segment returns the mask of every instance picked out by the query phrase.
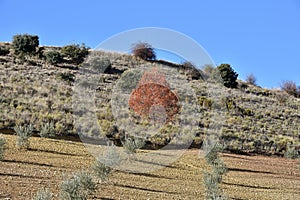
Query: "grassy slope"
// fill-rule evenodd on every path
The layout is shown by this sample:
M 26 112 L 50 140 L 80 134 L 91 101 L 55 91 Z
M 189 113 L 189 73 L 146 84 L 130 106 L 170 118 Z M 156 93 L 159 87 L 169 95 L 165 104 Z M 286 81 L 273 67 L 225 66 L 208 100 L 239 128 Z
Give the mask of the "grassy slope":
M 269 90 L 243 83 L 246 87 L 239 89 L 228 89 L 209 80 L 205 81 L 190 81 L 198 97 L 201 116 L 199 120 L 199 125 L 196 140 L 198 144 L 202 141 L 205 134 L 213 121 L 223 127 L 220 138 L 227 141 L 229 150 L 237 152 L 252 152 L 276 154 L 283 154 L 289 142 L 299 147 L 299 131 L 300 115 L 299 110 L 300 100 L 289 96 L 285 101 L 280 101 L 281 91 Z M 42 58 L 33 57 L 23 60 L 17 59 L 12 52 L 7 56 L 0 56 L 0 86 L 1 90 L 0 103 L 0 129 L 12 129 L 15 124 L 34 123 L 35 130 L 39 131 L 44 123 L 55 121 L 56 134 L 72 134 L 76 133 L 73 126 L 72 103 L 72 91 L 74 83 L 62 77 L 80 76 L 77 66 L 64 63 L 57 66 L 49 65 Z M 101 81 L 98 82 L 96 97 L 97 108 L 96 110 L 99 123 L 102 129 L 108 134 L 115 122 L 111 112 L 110 103 L 111 91 L 121 74 L 102 74 Z M 146 63 L 128 55 L 113 54 L 106 54 L 109 59 L 113 58 L 112 67 L 121 70 L 131 69 Z M 226 110 L 224 102 L 226 98 L 233 102 L 229 110 Z M 162 138 L 155 138 L 152 143 L 161 143 Z M 155 66 L 158 64 L 153 62 L 150 66 Z M 46 51 L 51 47 L 45 47 Z

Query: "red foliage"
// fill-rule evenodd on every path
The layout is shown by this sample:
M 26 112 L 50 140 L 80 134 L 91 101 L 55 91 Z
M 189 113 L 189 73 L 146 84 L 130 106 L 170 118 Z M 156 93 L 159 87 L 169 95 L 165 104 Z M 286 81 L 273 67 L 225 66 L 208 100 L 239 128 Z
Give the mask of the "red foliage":
M 158 72 L 157 68 L 154 68 L 149 71 L 145 72 L 142 77 L 138 84 L 137 89 L 133 90 L 130 97 L 129 102 L 129 107 L 134 110 L 136 114 L 142 117 L 151 118 L 155 117 L 154 121 L 162 123 L 162 120 L 168 122 L 173 119 L 175 115 L 179 112 L 180 108 L 178 104 L 178 98 L 175 93 L 170 90 L 169 85 L 166 80 L 164 74 Z M 164 116 L 158 116 L 160 115 L 166 115 Z

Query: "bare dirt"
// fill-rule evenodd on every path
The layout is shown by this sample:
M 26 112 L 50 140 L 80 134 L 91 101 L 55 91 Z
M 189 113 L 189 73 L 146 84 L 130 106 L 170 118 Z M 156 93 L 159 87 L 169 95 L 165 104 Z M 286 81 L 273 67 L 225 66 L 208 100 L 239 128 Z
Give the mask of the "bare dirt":
M 0 162 L 0 199 L 14 199 L 18 200 L 29 199 L 40 189 L 44 187 L 49 188 L 54 194 L 55 199 L 58 199 L 59 187 L 64 177 L 82 169 L 88 170 L 94 159 L 86 150 L 82 143 L 63 140 L 47 139 L 36 137 L 30 138 L 30 149 L 25 151 L 16 149 L 15 144 L 15 136 L 9 135 L 4 135 L 8 144 L 8 148 L 4 156 L 4 161 Z M 187 151 L 181 158 L 171 165 L 160 170 L 150 173 L 131 174 L 119 171 L 114 172 L 107 183 L 98 183 L 96 193 L 90 195 L 90 199 L 205 199 L 205 194 L 202 176 L 203 171 L 207 169 L 204 159 L 199 157 L 199 150 L 193 149 Z M 225 194 L 231 199 L 254 199 L 265 200 L 300 199 L 300 176 L 299 167 L 296 160 L 291 160 L 277 157 L 247 156 L 231 154 L 222 154 L 222 157 L 229 169 L 228 174 L 224 177 L 222 185 Z

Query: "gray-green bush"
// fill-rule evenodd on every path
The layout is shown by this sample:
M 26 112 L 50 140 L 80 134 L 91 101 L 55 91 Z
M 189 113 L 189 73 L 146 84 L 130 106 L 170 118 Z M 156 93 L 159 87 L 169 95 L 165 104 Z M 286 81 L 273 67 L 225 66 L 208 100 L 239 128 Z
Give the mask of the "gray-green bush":
M 49 123 L 45 123 L 41 125 L 41 129 L 39 133 L 40 136 L 43 137 L 51 137 L 55 135 L 55 127 L 53 122 L 47 122 Z
M 299 152 L 294 148 L 296 147 L 287 146 L 287 149 L 284 155 L 286 158 L 291 159 L 295 159 L 300 158 Z
M 42 188 L 44 189 L 39 190 L 36 194 L 32 199 L 33 200 L 52 200 L 53 196 L 53 195 L 48 189 Z
M 16 144 L 17 147 L 20 148 L 28 149 L 30 144 L 29 142 L 29 138 L 31 137 L 33 131 L 33 127 L 32 124 L 28 124 L 30 125 L 16 125 L 14 128 L 15 134 L 17 135 Z
M 59 196 L 61 200 L 85 200 L 87 199 L 89 194 L 93 193 L 96 189 L 96 185 L 93 180 L 92 176 L 87 172 L 83 171 L 73 174 L 70 178 L 66 178 L 62 183 L 60 186 L 60 192 Z
M 134 154 L 138 151 L 136 150 L 143 148 L 145 144 L 145 140 L 144 140 L 140 138 L 128 138 L 123 142 L 122 143 L 123 147 L 128 154 Z
M 92 168 L 93 172 L 98 179 L 99 177 L 100 182 L 103 182 L 107 180 L 109 176 L 112 171 L 112 168 L 110 167 L 106 164 L 101 162 L 102 161 L 96 160 L 92 166 L 91 165 L 91 170 Z
M 206 199 L 209 200 L 223 200 L 227 199 L 224 195 L 219 185 L 222 181 L 222 176 L 227 173 L 228 170 L 225 164 L 220 158 L 217 152 L 221 152 L 224 148 L 221 144 L 217 142 L 215 143 L 211 141 L 207 140 L 206 139 L 205 144 L 205 145 L 207 149 L 207 153 L 205 157 L 206 162 L 208 163 L 211 168 L 211 171 L 205 171 L 204 174 L 204 182 L 206 194 Z

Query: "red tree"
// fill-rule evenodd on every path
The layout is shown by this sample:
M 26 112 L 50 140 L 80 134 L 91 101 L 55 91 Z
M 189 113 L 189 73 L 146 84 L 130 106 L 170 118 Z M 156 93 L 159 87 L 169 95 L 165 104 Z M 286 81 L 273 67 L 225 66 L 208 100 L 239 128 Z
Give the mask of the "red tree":
M 168 122 L 172 120 L 179 111 L 180 107 L 178 104 L 178 98 L 176 94 L 171 91 L 168 83 L 165 78 L 165 74 L 159 73 L 157 68 L 152 68 L 151 70 L 144 72 L 144 73 L 135 90 L 132 91 L 129 101 L 129 107 L 134 110 L 135 113 L 140 116 L 146 118 L 150 118 L 156 122 L 160 123 L 163 121 Z

